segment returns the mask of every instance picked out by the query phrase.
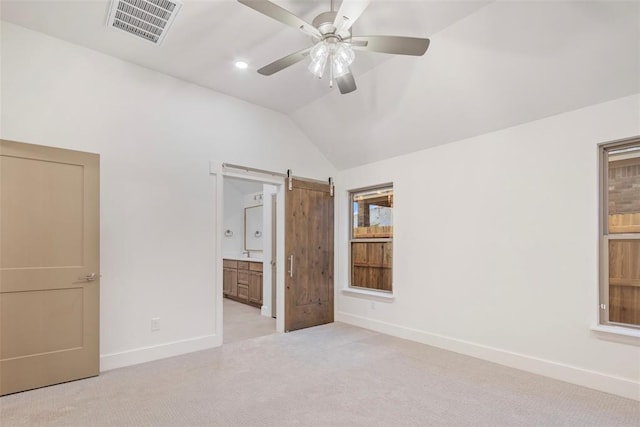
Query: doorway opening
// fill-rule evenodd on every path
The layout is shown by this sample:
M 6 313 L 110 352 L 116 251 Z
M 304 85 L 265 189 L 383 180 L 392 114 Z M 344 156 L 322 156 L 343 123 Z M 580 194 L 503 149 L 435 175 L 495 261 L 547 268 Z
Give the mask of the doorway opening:
M 217 332 L 222 334 L 222 343 L 226 344 L 284 331 L 283 298 L 284 277 L 278 274 L 278 253 L 284 250 L 284 235 L 283 180 L 254 174 L 233 172 L 222 170 L 219 177 L 217 201 L 220 205 L 218 211 L 218 269 L 219 286 L 217 294 L 220 326 Z

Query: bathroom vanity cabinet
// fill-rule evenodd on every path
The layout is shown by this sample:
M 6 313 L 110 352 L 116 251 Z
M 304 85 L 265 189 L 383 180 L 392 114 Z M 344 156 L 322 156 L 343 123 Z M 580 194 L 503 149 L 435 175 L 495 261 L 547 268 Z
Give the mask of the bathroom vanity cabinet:
M 262 291 L 263 271 L 263 263 L 254 261 L 245 261 L 229 259 L 223 259 L 223 292 L 225 297 L 260 308 L 263 301 Z
M 232 296 L 237 297 L 237 261 L 229 260 L 224 259 L 223 262 L 223 292 L 225 296 Z

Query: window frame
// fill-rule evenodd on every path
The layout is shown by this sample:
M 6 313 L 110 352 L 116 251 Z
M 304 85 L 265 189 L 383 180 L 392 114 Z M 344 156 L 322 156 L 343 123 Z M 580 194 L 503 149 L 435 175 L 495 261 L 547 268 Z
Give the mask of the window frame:
M 629 331 L 634 331 L 633 335 L 640 331 L 640 325 L 610 321 L 609 304 L 609 242 L 617 240 L 640 240 L 640 233 L 609 233 L 608 207 L 609 203 L 609 163 L 608 152 L 636 146 L 640 147 L 640 135 L 630 138 L 598 144 L 599 182 L 599 225 L 598 229 L 599 237 L 599 277 L 598 284 L 599 288 L 598 313 L 598 324 L 603 327 L 622 328 Z
M 395 213 L 393 216 L 392 233 L 392 237 L 388 238 L 354 238 L 354 222 L 353 195 L 356 193 L 378 190 L 391 189 L 394 197 L 394 206 L 395 204 L 395 191 L 393 182 L 390 182 L 381 184 L 351 189 L 347 191 L 349 208 L 348 207 L 349 221 L 348 250 L 348 285 L 346 290 L 359 293 L 384 296 L 392 296 L 394 291 L 394 279 L 393 281 L 394 262 L 393 257 L 391 261 L 391 290 L 386 290 L 357 286 L 353 286 L 353 266 L 352 249 L 353 243 L 364 242 L 374 243 L 379 242 L 390 242 L 392 247 L 392 251 L 395 251 L 394 245 L 395 225 Z

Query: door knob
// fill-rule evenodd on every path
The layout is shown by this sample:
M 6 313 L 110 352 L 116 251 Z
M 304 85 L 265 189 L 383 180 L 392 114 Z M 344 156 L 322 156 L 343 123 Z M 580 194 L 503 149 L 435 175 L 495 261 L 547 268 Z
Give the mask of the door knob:
M 90 273 L 92 274 L 87 274 L 89 275 L 79 277 L 80 280 L 84 280 L 89 282 L 93 281 L 97 278 L 96 273 Z

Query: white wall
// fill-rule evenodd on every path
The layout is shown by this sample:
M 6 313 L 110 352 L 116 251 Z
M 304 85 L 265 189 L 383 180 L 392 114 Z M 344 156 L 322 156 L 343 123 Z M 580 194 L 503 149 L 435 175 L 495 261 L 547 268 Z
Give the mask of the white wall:
M 224 236 L 222 243 L 223 257 L 240 257 L 245 249 L 244 223 L 244 208 L 263 203 L 254 200 L 254 196 L 263 192 L 255 190 L 262 189 L 262 184 L 249 182 L 227 177 L 224 180 L 224 220 L 223 224 L 224 230 L 232 230 L 233 236 Z
M 336 319 L 621 395 L 640 399 L 640 339 L 617 339 L 589 330 L 597 322 L 598 262 L 598 239 L 597 144 L 640 134 L 640 94 L 458 142 L 340 172 L 337 177 L 337 288 L 347 286 L 348 190 L 388 182 L 394 182 L 394 300 L 388 303 L 338 292 Z
M 333 168 L 300 131 L 283 115 L 8 23 L 3 22 L 1 36 L 2 61 L 1 68 L 2 103 L 0 135 L 3 139 L 101 153 L 101 369 L 106 369 L 221 344 L 215 333 L 216 251 L 214 241 L 216 231 L 215 178 L 209 174 L 209 161 L 226 162 L 285 172 L 289 167 L 304 176 L 323 178 L 335 174 Z M 160 332 L 150 332 L 151 317 L 160 317 Z
M 224 198 L 224 231 L 229 230 L 234 234 L 231 236 L 224 236 L 222 243 L 223 257 L 234 256 L 238 256 L 242 253 L 243 249 L 244 230 L 243 225 L 243 199 L 244 195 L 234 186 L 228 183 L 228 179 L 224 179 L 224 190 L 223 194 Z

